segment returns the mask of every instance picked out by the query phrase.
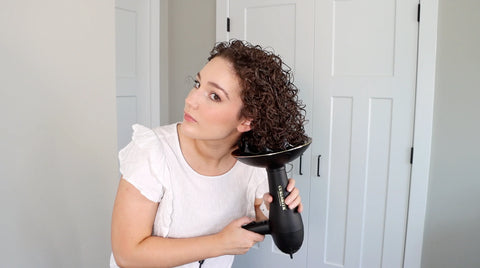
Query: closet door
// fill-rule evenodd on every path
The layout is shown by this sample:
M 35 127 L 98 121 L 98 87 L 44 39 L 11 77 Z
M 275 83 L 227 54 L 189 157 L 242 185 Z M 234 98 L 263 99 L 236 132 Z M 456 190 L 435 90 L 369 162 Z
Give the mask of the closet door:
M 403 263 L 408 203 L 415 90 L 417 45 L 417 0 L 396 1 L 392 0 L 254 1 L 229 0 L 223 5 L 230 20 L 230 31 L 225 38 L 236 38 L 273 47 L 295 71 L 295 80 L 307 108 L 308 119 L 307 132 L 313 139 L 313 143 L 302 159 L 302 176 L 297 159 L 291 176 L 297 180 L 306 209 L 302 215 L 305 227 L 305 241 L 300 251 L 291 260 L 284 254 L 278 254 L 270 238 L 245 255 L 237 258 L 235 267 L 369 267 L 402 267 Z
M 395 268 L 403 266 L 411 164 L 410 165 L 413 130 L 417 49 L 417 0 L 367 0 L 351 1 L 315 1 L 315 38 L 314 109 L 312 155 L 319 165 L 311 181 L 311 188 L 308 248 L 308 267 L 366 267 L 370 268 L 381 267 Z
M 274 1 L 260 0 L 229 0 L 228 16 L 230 20 L 230 32 L 226 34 L 226 39 L 231 38 L 246 40 L 254 44 L 258 44 L 268 48 L 279 54 L 286 63 L 293 71 L 296 85 L 299 89 L 300 97 L 310 110 L 312 106 L 313 90 L 313 44 L 314 40 L 313 31 L 313 0 L 278 0 Z M 233 267 L 306 267 L 307 253 L 308 221 L 308 213 L 301 213 L 304 224 L 305 237 L 303 246 L 298 252 L 294 254 L 292 259 L 287 255 L 278 250 L 272 240 L 268 234 L 265 240 L 243 256 L 237 256 Z M 291 170 L 288 175 L 296 179 L 297 185 L 302 193 L 302 198 L 306 207 L 308 206 L 310 183 L 309 161 L 310 149 L 308 149 L 302 159 L 302 170 L 299 170 L 299 159 L 294 160 L 295 168 L 287 167 L 287 171 Z M 312 127 L 310 122 L 306 127 L 308 136 L 312 135 Z M 308 112 L 307 117 L 311 120 L 312 113 Z M 304 175 L 299 175 L 300 171 Z

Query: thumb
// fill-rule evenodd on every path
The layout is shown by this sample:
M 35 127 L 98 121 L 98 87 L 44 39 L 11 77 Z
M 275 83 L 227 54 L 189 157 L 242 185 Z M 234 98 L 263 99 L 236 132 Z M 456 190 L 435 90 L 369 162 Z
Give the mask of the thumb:
M 269 193 L 265 193 L 263 197 L 264 200 L 266 204 L 272 203 L 273 202 L 273 198 L 271 194 Z
M 253 222 L 251 221 L 255 221 L 256 220 L 245 216 L 236 220 L 238 225 L 240 226 Z

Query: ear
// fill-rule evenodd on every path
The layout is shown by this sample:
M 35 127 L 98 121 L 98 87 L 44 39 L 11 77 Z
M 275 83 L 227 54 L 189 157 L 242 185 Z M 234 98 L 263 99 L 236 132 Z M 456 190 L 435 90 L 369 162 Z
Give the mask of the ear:
M 237 129 L 238 131 L 244 133 L 242 132 L 247 132 L 251 130 L 251 121 L 253 120 L 249 119 L 243 119 L 239 125 L 238 124 Z

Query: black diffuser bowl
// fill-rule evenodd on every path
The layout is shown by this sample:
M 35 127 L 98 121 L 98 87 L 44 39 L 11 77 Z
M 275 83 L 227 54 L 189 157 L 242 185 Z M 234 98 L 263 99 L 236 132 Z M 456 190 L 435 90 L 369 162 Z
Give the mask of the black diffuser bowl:
M 245 226 L 243 228 L 262 234 L 270 234 L 278 248 L 283 252 L 291 256 L 299 250 L 303 242 L 304 236 L 303 224 L 301 216 L 296 207 L 292 210 L 288 208 L 284 201 L 289 194 L 286 189 L 288 183 L 288 179 L 285 168 L 285 164 L 289 163 L 301 155 L 308 147 L 311 143 L 310 137 L 305 144 L 282 151 L 262 154 L 257 154 L 245 153 L 238 149 L 231 154 L 241 162 L 252 166 L 266 168 L 269 185 L 269 191 L 273 198 L 273 202 L 270 205 L 269 216 L 269 220 L 264 222 L 254 222 Z

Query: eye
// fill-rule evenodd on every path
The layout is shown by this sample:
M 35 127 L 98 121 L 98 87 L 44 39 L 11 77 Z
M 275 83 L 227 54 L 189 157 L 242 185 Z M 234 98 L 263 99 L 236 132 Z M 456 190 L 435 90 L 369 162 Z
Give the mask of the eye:
M 200 89 L 200 82 L 196 79 L 194 79 L 194 85 L 193 83 L 194 88 L 198 89 L 199 87 Z
M 212 92 L 212 93 L 209 94 L 210 99 L 214 101 L 219 102 L 221 101 L 221 99 L 217 94 Z

